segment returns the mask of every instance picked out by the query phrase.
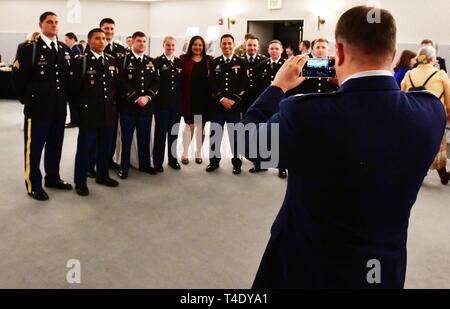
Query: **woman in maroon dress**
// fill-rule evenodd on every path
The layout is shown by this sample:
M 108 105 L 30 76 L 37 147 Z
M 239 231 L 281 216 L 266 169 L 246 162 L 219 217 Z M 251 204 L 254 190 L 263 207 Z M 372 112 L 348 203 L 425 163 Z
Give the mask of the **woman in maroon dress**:
M 196 144 L 195 159 L 197 164 L 202 164 L 201 150 L 205 136 L 204 131 L 205 124 L 209 119 L 209 114 L 211 102 L 211 91 L 209 86 L 208 77 L 209 69 L 212 57 L 206 55 L 206 47 L 204 39 L 199 36 L 194 36 L 190 41 L 187 53 L 181 56 L 183 63 L 184 80 L 183 107 L 183 116 L 186 126 L 183 135 L 183 147 L 182 164 L 189 164 L 189 158 L 188 153 L 189 147 L 195 133 Z

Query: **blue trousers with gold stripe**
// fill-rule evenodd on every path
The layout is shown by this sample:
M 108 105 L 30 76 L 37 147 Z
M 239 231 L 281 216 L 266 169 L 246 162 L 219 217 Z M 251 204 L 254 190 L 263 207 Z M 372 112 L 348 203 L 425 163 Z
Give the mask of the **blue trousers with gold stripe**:
M 114 129 L 113 127 L 93 128 L 86 128 L 80 127 L 77 144 L 77 150 L 75 162 L 75 170 L 74 181 L 77 186 L 81 187 L 86 186 L 87 180 L 87 175 L 88 167 L 92 159 L 92 153 L 96 152 L 97 180 L 104 180 L 109 178 L 109 171 L 110 155 Z
M 40 169 L 40 164 L 42 153 L 45 147 L 44 161 L 45 173 L 46 173 L 45 180 L 46 184 L 54 184 L 60 180 L 59 170 L 64 136 L 65 119 L 60 119 L 52 121 L 39 120 L 25 117 L 24 135 L 25 149 L 25 158 L 26 186 L 28 193 L 39 191 L 42 187 L 42 175 Z
M 139 164 L 139 169 L 146 169 L 150 168 L 150 138 L 152 122 L 152 115 L 141 115 L 133 116 L 122 113 L 120 115 L 121 135 L 122 143 L 121 148 L 121 169 L 128 172 L 130 165 L 130 160 L 131 148 L 134 132 L 136 129 L 137 137 Z

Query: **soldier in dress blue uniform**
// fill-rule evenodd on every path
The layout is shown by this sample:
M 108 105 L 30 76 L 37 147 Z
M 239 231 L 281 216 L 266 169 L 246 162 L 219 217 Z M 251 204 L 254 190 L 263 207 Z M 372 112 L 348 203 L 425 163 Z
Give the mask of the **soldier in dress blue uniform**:
M 176 47 L 176 40 L 172 37 L 166 37 L 164 40 L 164 54 L 159 57 L 155 60 L 156 66 L 160 73 L 160 87 L 159 92 L 156 98 L 155 125 L 155 138 L 153 154 L 153 159 L 156 171 L 159 172 L 164 172 L 163 166 L 166 142 L 166 136 L 168 141 L 168 165 L 177 171 L 181 169 L 178 159 L 176 145 L 178 134 L 178 129 L 181 118 L 183 103 L 183 65 L 182 60 L 174 55 Z M 176 135 L 171 131 L 177 129 Z
M 77 193 L 81 196 L 89 196 L 89 190 L 87 186 L 87 172 L 92 150 L 96 148 L 96 164 L 97 168 L 96 179 L 97 184 L 113 187 L 117 187 L 119 183 L 109 177 L 109 170 L 110 156 L 116 116 L 116 103 L 114 95 L 118 75 L 115 58 L 104 52 L 106 44 L 106 38 L 104 32 L 99 28 L 89 31 L 88 38 L 90 48 L 88 52 L 76 59 L 72 74 L 72 97 L 79 110 L 79 131 L 75 167 L 75 183 Z
M 269 43 L 268 51 L 271 58 L 260 63 L 257 67 L 257 79 L 258 95 L 265 91 L 272 83 L 278 71 L 285 62 L 286 61 L 282 56 L 283 50 L 283 46 L 281 42 L 277 40 L 274 40 Z M 267 171 L 267 169 L 261 169 L 260 163 L 254 161 L 254 167 L 250 169 L 250 173 L 257 173 L 263 171 Z M 283 179 L 287 178 L 287 174 L 286 169 L 279 167 L 279 177 Z
M 132 35 L 133 41 L 132 52 L 118 62 L 120 83 L 119 88 L 119 104 L 121 131 L 121 164 L 119 172 L 119 177 L 123 179 L 128 178 L 128 172 L 130 164 L 130 153 L 134 130 L 136 130 L 137 136 L 139 163 L 139 170 L 146 173 L 154 175 L 156 173 L 150 164 L 150 136 L 154 106 L 154 101 L 159 89 L 159 73 L 155 65 L 154 60 L 145 54 L 147 43 L 147 36 L 142 32 L 137 32 Z
M 44 201 L 50 199 L 42 187 L 42 178 L 40 167 L 42 152 L 45 146 L 45 183 L 46 187 L 68 190 L 72 189 L 71 185 L 60 179 L 59 169 L 64 136 L 64 128 L 66 117 L 66 106 L 68 99 L 68 81 L 70 72 L 71 60 L 70 50 L 64 43 L 57 41 L 58 25 L 58 17 L 53 12 L 46 12 L 40 16 L 40 27 L 42 32 L 39 39 L 28 43 L 18 48 L 18 55 L 13 67 L 14 85 L 20 100 L 24 104 L 25 126 L 24 130 L 25 136 L 25 158 L 26 186 L 28 194 L 36 200 Z
M 257 37 L 251 36 L 246 41 L 245 45 L 246 51 L 243 58 L 246 62 L 247 67 L 248 71 L 248 86 L 243 99 L 244 103 L 243 115 L 247 112 L 248 108 L 252 105 L 260 93 L 257 86 L 257 74 L 256 69 L 259 64 L 267 59 L 267 57 L 258 53 L 259 49 L 259 41 Z
M 115 30 L 115 21 L 110 18 L 103 18 L 100 22 L 99 26 L 105 34 L 107 42 L 107 45 L 104 52 L 114 57 L 117 61 L 127 55 L 126 49 L 121 45 L 114 42 Z M 110 168 L 119 170 L 119 166 L 113 159 L 116 148 L 116 144 L 118 133 L 118 127 L 119 119 L 117 113 L 117 118 L 115 122 L 114 132 L 114 136 L 111 149 L 111 153 Z M 89 178 L 96 178 L 95 165 L 96 160 L 95 157 L 95 153 L 94 151 L 89 168 L 88 173 Z M 90 46 L 88 45 L 85 52 L 88 52 Z
M 214 171 L 219 167 L 220 159 L 220 146 L 223 135 L 223 129 L 226 121 L 230 142 L 235 141 L 231 145 L 233 156 L 232 162 L 233 166 L 233 174 L 237 175 L 241 173 L 241 168 L 242 162 L 237 153 L 237 138 L 233 137 L 234 131 L 229 125 L 239 123 L 241 118 L 241 114 L 243 107 L 243 98 L 248 80 L 246 63 L 243 59 L 233 55 L 234 43 L 233 35 L 226 34 L 221 37 L 220 44 L 223 55 L 213 60 L 210 71 L 210 81 L 213 98 L 213 109 L 211 123 L 215 123 L 221 125 L 222 131 L 213 133 L 213 129 L 211 132 L 211 137 L 216 143 L 211 140 L 210 159 L 210 163 L 205 171 L 210 172 Z

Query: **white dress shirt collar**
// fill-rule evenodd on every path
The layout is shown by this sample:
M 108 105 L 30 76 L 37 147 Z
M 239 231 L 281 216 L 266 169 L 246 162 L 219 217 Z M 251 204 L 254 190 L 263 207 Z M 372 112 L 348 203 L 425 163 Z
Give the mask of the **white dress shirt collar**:
M 228 60 L 231 62 L 234 56 L 232 55 L 228 58 L 224 55 L 223 54 L 223 58 L 225 62 Z
M 133 49 L 132 53 L 136 59 L 139 59 L 137 60 L 142 59 L 143 61 L 144 54 L 138 54 L 134 52 L 134 51 Z
M 58 51 L 58 46 L 59 48 L 56 36 L 53 40 L 52 40 L 46 36 L 42 33 L 41 32 L 41 37 L 42 39 L 49 48 L 51 48 L 51 43 L 53 42 L 55 45 L 56 50 Z
M 342 84 L 343 84 L 351 79 L 363 78 L 364 77 L 383 76 L 388 76 L 392 77 L 393 76 L 392 72 L 391 72 L 387 70 L 371 70 L 367 71 L 364 71 L 356 73 L 350 76 L 346 79 L 344 81 Z
M 256 60 L 257 54 L 256 54 L 252 56 L 250 56 L 247 52 L 246 54 L 247 60 L 250 61 L 250 58 L 253 58 L 253 60 Z
M 278 63 L 280 61 L 281 57 L 279 58 L 275 60 L 274 60 L 271 58 L 270 60 L 271 64 L 274 63 Z
M 92 53 L 98 61 L 99 57 L 103 57 L 104 59 L 104 53 L 99 54 L 91 50 Z
M 164 55 L 168 61 L 173 62 L 174 62 L 175 56 L 175 55 L 170 56 L 172 57 L 167 56 L 164 52 Z

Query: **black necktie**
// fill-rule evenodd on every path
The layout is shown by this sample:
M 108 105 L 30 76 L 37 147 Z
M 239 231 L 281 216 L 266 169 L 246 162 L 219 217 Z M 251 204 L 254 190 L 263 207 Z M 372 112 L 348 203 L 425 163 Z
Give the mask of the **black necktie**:
M 99 62 L 103 65 L 104 65 L 104 61 L 102 60 L 104 60 L 103 56 L 100 56 L 98 59 Z
M 56 46 L 54 42 L 50 42 L 52 43 L 50 44 L 52 52 L 56 55 L 57 53 Z
M 113 52 L 113 48 L 112 44 L 108 44 L 108 50 L 111 54 Z
M 253 64 L 254 62 L 254 58 L 252 57 L 250 57 L 250 64 Z
M 230 63 L 230 59 L 226 59 L 225 63 L 228 64 Z

